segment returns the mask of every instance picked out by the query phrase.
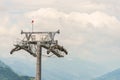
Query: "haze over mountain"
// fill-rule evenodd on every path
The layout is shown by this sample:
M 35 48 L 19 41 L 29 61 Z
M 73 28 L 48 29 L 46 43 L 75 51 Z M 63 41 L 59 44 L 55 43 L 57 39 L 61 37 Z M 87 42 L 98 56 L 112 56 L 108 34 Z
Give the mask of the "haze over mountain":
M 49 61 L 47 64 L 43 63 L 42 78 L 44 80 L 48 80 L 46 79 L 53 80 L 120 80 L 120 69 L 117 69 L 108 73 L 105 74 L 99 77 L 95 78 L 95 73 L 100 72 L 96 70 L 96 68 L 92 67 L 97 65 L 89 65 L 88 63 L 84 62 L 79 63 L 80 62 L 75 61 L 77 62 L 71 60 L 68 62 L 65 61 L 61 59 L 57 61 L 56 61 L 53 59 L 48 59 Z M 0 80 L 32 80 L 34 79 L 27 76 L 20 76 L 14 72 L 11 68 L 2 62 L 0 60 Z M 81 65 L 81 66 L 74 68 L 75 65 L 79 65 L 77 64 Z M 67 64 L 68 65 L 62 65 L 63 62 Z M 83 68 L 82 66 L 83 66 L 87 66 Z M 83 65 L 82 63 L 83 63 L 85 64 Z M 56 63 L 58 64 L 53 64 Z M 46 67 L 49 66 L 51 67 Z M 59 61 L 61 62 L 58 62 Z M 29 67 L 28 68 L 29 70 Z M 93 79 L 94 78 L 96 79 Z
M 20 76 L 14 72 L 11 68 L 2 62 L 0 60 L 0 80 L 31 80 L 33 79 L 27 76 Z
M 0 61 L 0 80 L 21 80 L 21 78 L 14 72 L 6 65 Z
M 47 59 L 42 61 L 42 78 L 45 80 L 49 79 L 50 80 L 60 80 L 58 79 L 63 80 L 89 80 L 94 78 L 105 73 L 104 70 L 105 72 L 104 68 L 102 71 L 102 66 L 100 66 L 94 63 L 84 61 L 80 60 L 73 60 L 65 58 L 47 58 Z M 26 62 L 25 60 L 25 62 L 22 60 L 18 60 L 10 59 L 12 60 L 8 60 L 4 61 L 6 60 L 3 61 L 10 66 L 13 70 L 19 74 L 24 75 L 31 76 L 35 77 L 35 73 L 37 72 L 35 72 L 36 68 L 35 70 L 36 66 L 35 68 L 36 63 Z M 98 69 L 101 68 L 100 70 Z
M 103 75 L 104 76 L 101 76 L 93 80 L 120 80 L 120 69 L 117 69 L 113 71 Z

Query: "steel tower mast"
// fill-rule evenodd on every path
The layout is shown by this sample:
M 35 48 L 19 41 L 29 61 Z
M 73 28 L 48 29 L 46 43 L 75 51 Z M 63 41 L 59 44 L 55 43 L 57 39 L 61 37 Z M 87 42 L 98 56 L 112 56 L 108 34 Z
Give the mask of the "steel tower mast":
M 21 31 L 21 34 L 24 35 L 24 39 L 23 39 L 20 41 L 14 44 L 15 48 L 12 49 L 10 53 L 11 54 L 16 51 L 23 50 L 27 51 L 28 53 L 37 58 L 36 67 L 36 80 L 41 80 L 41 74 L 42 58 L 42 48 L 44 48 L 48 51 L 46 52 L 47 54 L 45 55 L 49 56 L 52 56 L 53 54 L 60 58 L 61 57 L 65 57 L 63 56 L 68 54 L 68 53 L 66 49 L 62 46 L 59 45 L 57 40 L 54 40 L 55 35 L 60 33 L 60 32 L 59 30 L 55 32 L 33 32 L 33 29 L 32 32 L 27 32 Z

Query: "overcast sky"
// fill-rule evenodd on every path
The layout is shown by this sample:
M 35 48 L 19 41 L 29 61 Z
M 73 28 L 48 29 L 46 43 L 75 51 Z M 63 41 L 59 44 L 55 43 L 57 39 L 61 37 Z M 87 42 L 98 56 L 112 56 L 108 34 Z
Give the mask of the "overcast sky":
M 31 21 L 33 18 L 35 22 L 34 25 L 34 30 L 37 31 L 55 31 L 59 29 L 61 30 L 61 34 L 56 37 L 60 40 L 60 43 L 66 47 L 70 53 L 69 58 L 73 59 L 78 58 L 81 60 L 83 60 L 96 63 L 97 64 L 104 66 L 108 68 L 113 69 L 119 68 L 120 64 L 120 35 L 120 1 L 118 0 L 0 0 L 0 43 L 1 41 L 0 50 L 0 57 L 3 58 L 12 58 L 17 57 L 26 59 L 23 54 L 17 54 L 12 56 L 8 55 L 13 46 L 12 45 L 16 38 L 20 38 L 20 31 L 23 30 L 27 31 L 31 30 Z M 30 56 L 28 56 L 28 58 L 33 58 Z

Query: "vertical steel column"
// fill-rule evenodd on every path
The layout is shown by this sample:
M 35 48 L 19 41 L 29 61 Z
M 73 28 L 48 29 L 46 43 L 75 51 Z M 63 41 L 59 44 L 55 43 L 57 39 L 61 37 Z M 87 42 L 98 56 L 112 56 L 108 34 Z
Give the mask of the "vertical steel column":
M 36 72 L 36 80 L 41 80 L 41 68 L 42 64 L 41 66 L 42 60 L 42 48 L 39 42 L 37 45 L 37 59 Z

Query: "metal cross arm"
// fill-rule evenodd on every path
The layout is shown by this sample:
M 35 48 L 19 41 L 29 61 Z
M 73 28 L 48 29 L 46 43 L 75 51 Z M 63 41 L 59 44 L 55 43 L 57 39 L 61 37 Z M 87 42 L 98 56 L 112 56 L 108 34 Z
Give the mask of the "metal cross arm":
M 22 29 L 21 34 L 39 34 L 52 33 L 56 33 L 54 34 L 58 33 L 59 35 L 60 31 L 61 30 L 59 30 L 55 32 L 24 32 Z
M 25 34 L 25 39 L 27 40 L 24 40 L 29 42 L 30 41 L 34 42 L 39 41 L 45 42 L 46 41 L 53 43 L 55 43 L 54 39 L 55 35 L 60 33 L 60 30 L 59 30 L 55 32 L 27 32 L 21 31 L 21 34 Z M 41 37 L 45 37 L 44 40 L 40 40 L 40 36 Z M 44 36 L 42 36 L 42 35 L 43 35 Z M 41 38 L 41 39 L 42 39 L 43 38 Z M 38 39 L 38 40 L 37 41 L 37 39 Z
M 47 53 L 48 54 L 51 52 L 58 57 L 64 57 L 64 55 L 63 55 L 59 53 L 58 54 L 58 49 L 60 53 L 60 51 L 61 51 L 65 53 L 67 56 L 68 53 L 65 48 L 59 45 L 54 45 L 50 47 L 46 45 L 42 45 L 40 46 L 48 50 Z M 36 57 L 37 56 L 35 51 L 34 53 L 29 47 L 30 46 L 26 46 L 22 45 L 22 46 L 18 44 L 13 46 L 15 46 L 15 48 L 11 50 L 10 54 L 13 54 L 13 52 L 21 50 L 24 50 L 31 54 L 32 56 Z
M 51 52 L 58 57 L 64 57 L 64 55 L 60 54 L 60 51 L 64 52 L 67 56 L 68 52 L 65 50 L 67 49 L 65 49 L 59 45 L 55 45 L 50 47 L 45 45 L 42 45 L 40 46 L 48 50 L 47 53 L 48 54 Z M 58 51 L 59 51 L 59 52 L 58 53 Z
M 16 47 L 14 48 L 10 51 L 10 54 L 13 54 L 13 52 L 21 50 L 24 50 L 31 54 L 32 56 L 36 57 L 37 55 L 30 50 L 29 51 L 28 47 L 17 45 L 13 45 Z
M 64 55 L 60 53 L 63 52 L 67 55 L 68 53 L 66 49 L 62 46 L 58 45 L 58 41 L 56 40 L 54 40 L 55 34 L 57 33 L 58 34 L 61 32 L 59 30 L 55 32 L 25 32 L 21 31 L 21 34 L 25 34 L 25 38 L 18 43 L 14 45 L 15 47 L 16 48 L 12 49 L 10 53 L 12 54 L 13 52 L 21 50 L 24 50 L 31 54 L 32 56 L 37 57 L 37 56 L 36 52 L 37 54 L 36 46 L 37 48 L 37 43 L 40 42 L 41 47 L 47 49 L 47 54 L 51 53 L 50 52 L 57 56 L 58 57 L 64 57 Z M 41 37 L 42 34 L 48 34 L 46 35 L 48 36 L 45 35 L 45 37 L 42 41 L 40 40 L 35 40 L 37 39 L 33 40 L 33 35 L 36 34 L 35 37 L 35 39 L 38 34 L 38 37 Z M 46 41 L 47 38 L 51 38 L 49 39 Z

